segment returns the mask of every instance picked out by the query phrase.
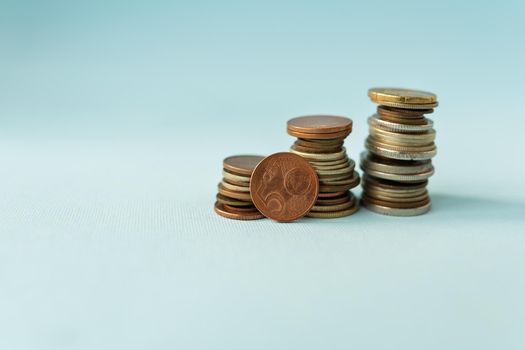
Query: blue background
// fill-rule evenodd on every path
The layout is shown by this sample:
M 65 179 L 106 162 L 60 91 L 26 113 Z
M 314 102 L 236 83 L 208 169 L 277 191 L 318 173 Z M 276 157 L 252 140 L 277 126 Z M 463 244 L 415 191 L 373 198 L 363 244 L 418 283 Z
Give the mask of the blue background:
M 144 348 L 215 349 L 365 348 L 378 349 L 522 349 L 525 345 L 522 323 L 525 317 L 524 236 L 525 191 L 523 180 L 525 61 L 525 4 L 521 1 L 491 2 L 271 1 L 258 2 L 218 1 L 0 1 L 0 324 L 0 347 L 8 349 L 140 349 Z M 436 92 L 440 103 L 432 117 L 437 133 L 436 175 L 430 181 L 433 211 L 418 218 L 389 218 L 362 210 L 354 216 L 337 220 L 306 220 L 284 225 L 265 220 L 246 223 L 225 220 L 213 214 L 212 206 L 224 156 L 242 153 L 266 154 L 287 149 L 294 139 L 286 134 L 286 120 L 297 115 L 317 113 L 344 114 L 354 119 L 354 131 L 346 143 L 351 158 L 357 159 L 368 131 L 366 119 L 376 109 L 365 93 L 372 86 L 401 86 Z

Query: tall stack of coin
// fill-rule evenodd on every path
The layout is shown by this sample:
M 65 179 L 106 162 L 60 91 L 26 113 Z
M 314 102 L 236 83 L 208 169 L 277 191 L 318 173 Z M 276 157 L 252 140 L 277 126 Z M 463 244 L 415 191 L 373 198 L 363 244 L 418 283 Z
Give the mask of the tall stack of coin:
M 257 209 L 252 201 L 250 194 L 250 180 L 255 167 L 265 158 L 261 156 L 245 155 L 226 157 L 223 162 L 223 178 L 218 187 L 217 201 L 215 202 L 214 209 L 217 214 L 230 219 L 245 220 L 251 220 L 260 219 L 264 217 Z
M 359 207 L 358 202 L 350 190 L 360 184 L 360 178 L 355 169 L 355 162 L 347 156 L 346 151 L 343 146 L 345 138 L 352 132 L 352 120 L 346 117 L 326 115 L 313 115 L 294 118 L 287 122 L 287 133 L 297 138 L 290 151 L 307 159 L 316 171 L 319 179 L 319 192 L 317 200 L 307 216 L 319 218 L 334 218 L 347 216 L 356 212 Z
M 372 101 L 379 104 L 377 113 L 368 118 L 369 135 L 364 145 L 368 151 L 361 154 L 361 167 L 365 174 L 363 178 L 363 191 L 362 202 L 364 206 L 375 212 L 388 215 L 403 216 L 412 216 L 426 213 L 430 208 L 430 199 L 427 189 L 428 179 L 435 172 L 430 159 L 436 155 L 435 134 L 432 121 L 424 116 L 431 113 L 438 104 L 436 95 L 423 91 L 395 88 L 374 88 L 369 90 L 368 94 Z

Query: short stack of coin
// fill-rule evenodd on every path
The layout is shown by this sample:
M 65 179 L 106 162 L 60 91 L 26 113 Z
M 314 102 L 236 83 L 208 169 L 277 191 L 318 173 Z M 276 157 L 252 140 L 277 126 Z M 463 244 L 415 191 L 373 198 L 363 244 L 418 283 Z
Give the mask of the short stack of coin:
M 230 219 L 245 220 L 252 220 L 265 218 L 257 209 L 252 201 L 250 194 L 250 180 L 255 167 L 265 158 L 261 156 L 241 155 L 225 158 L 223 162 L 223 178 L 218 187 L 217 201 L 215 202 L 214 209 L 217 214 Z
M 364 171 L 362 203 L 365 207 L 380 214 L 400 216 L 412 216 L 426 213 L 430 208 L 430 199 L 427 189 L 428 179 L 435 172 L 430 159 L 436 154 L 435 133 L 432 120 L 426 118 L 425 114 L 431 113 L 438 104 L 436 95 L 428 92 L 396 88 L 373 88 L 367 92 L 373 102 L 378 103 L 377 113 L 368 119 L 369 133 L 365 146 L 368 151 L 361 154 L 361 167 Z
M 355 162 L 347 156 L 346 151 L 343 145 L 345 138 L 352 132 L 352 120 L 346 117 L 326 115 L 313 115 L 294 118 L 288 121 L 287 126 L 288 134 L 297 138 L 290 151 L 307 159 L 316 171 L 319 179 L 319 192 L 317 201 L 310 211 L 306 216 L 320 218 L 334 218 L 347 216 L 356 212 L 360 205 L 350 190 L 359 185 L 360 177 L 355 170 Z

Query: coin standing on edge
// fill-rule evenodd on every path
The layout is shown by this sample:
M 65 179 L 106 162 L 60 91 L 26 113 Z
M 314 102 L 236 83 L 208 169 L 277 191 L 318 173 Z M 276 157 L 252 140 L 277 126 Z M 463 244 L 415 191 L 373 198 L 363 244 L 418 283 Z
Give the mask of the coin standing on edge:
M 259 163 L 253 172 L 250 184 L 250 191 L 252 200 L 258 210 L 265 216 L 271 219 L 282 222 L 289 222 L 300 218 L 307 214 L 316 202 L 319 190 L 319 183 L 317 175 L 313 167 L 302 157 L 289 152 L 278 152 L 267 157 Z

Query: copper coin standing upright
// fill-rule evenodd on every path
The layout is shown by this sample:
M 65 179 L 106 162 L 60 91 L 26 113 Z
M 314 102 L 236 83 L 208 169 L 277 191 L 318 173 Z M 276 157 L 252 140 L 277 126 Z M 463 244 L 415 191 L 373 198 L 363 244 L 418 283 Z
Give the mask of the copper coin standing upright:
M 280 152 L 269 156 L 259 163 L 253 172 L 250 184 L 250 191 L 253 202 L 258 210 L 267 217 L 280 222 L 289 222 L 300 218 L 307 214 L 313 206 L 317 199 L 319 188 L 319 184 L 317 174 L 310 164 L 306 160 L 299 156 L 288 152 Z

